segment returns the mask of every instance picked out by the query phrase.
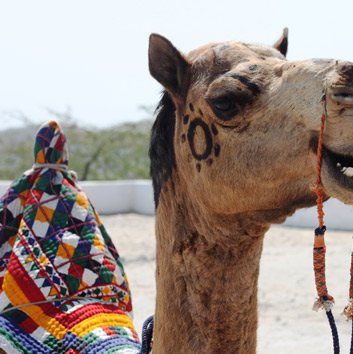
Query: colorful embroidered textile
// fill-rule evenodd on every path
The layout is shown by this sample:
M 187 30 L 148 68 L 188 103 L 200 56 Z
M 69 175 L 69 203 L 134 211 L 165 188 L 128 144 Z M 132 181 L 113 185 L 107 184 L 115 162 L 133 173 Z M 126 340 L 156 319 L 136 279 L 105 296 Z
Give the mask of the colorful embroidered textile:
M 121 260 L 109 236 L 101 223 L 95 210 L 67 168 L 68 160 L 67 144 L 64 134 L 56 122 L 52 121 L 41 127 L 37 135 L 34 148 L 35 158 L 35 165 L 14 182 L 0 201 L 0 347 L 10 353 L 100 353 L 139 353 L 140 345 L 131 320 L 132 308 L 129 287 Z

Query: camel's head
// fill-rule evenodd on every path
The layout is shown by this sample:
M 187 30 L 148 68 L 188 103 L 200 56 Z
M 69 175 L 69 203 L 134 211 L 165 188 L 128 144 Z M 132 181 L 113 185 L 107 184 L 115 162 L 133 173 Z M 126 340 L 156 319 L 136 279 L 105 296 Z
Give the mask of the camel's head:
M 185 57 L 166 39 L 158 35 L 150 35 L 149 64 L 151 75 L 163 85 L 166 91 L 161 102 L 157 119 L 153 129 L 150 153 L 151 159 L 151 172 L 154 182 L 156 204 L 165 182 L 178 175 L 178 182 L 196 202 L 214 212 L 231 214 L 248 211 L 282 209 L 290 213 L 297 208 L 315 204 L 316 197 L 312 187 L 316 179 L 316 154 L 322 113 L 326 115 L 326 123 L 324 132 L 321 176 L 325 199 L 332 196 L 353 205 L 353 148 L 353 63 L 332 60 L 286 61 L 285 56 L 287 49 L 287 29 L 274 47 L 238 42 L 214 43 L 197 49 Z

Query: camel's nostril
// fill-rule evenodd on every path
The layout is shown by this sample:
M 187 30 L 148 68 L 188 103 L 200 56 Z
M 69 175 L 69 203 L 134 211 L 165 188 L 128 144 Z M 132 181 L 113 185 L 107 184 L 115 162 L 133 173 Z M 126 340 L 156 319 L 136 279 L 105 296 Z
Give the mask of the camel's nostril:
M 353 65 L 350 63 L 343 63 L 345 64 L 341 64 L 338 68 L 338 72 L 341 78 L 343 78 L 347 83 L 353 81 Z

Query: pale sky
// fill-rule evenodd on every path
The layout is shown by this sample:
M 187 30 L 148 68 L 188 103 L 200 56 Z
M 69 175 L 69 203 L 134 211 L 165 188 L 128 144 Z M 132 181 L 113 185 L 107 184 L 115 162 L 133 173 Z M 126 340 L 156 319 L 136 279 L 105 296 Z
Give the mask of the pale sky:
M 50 119 L 47 109 L 63 112 L 70 106 L 73 114 L 82 124 L 97 125 L 103 127 L 127 121 L 135 121 L 146 117 L 145 113 L 137 108 L 141 105 L 154 106 L 158 103 L 161 87 L 149 76 L 147 59 L 148 39 L 151 32 L 159 33 L 171 40 L 175 46 L 185 53 L 208 42 L 230 40 L 241 40 L 272 45 L 281 35 L 284 27 L 289 27 L 289 43 L 288 60 L 295 60 L 314 58 L 333 58 L 353 61 L 353 49 L 351 37 L 353 33 L 353 1 L 303 0 L 290 1 L 280 0 L 244 0 L 240 1 L 212 0 L 142 0 L 138 1 L 107 0 L 0 0 L 0 129 L 16 124 L 11 117 L 21 112 L 39 124 Z

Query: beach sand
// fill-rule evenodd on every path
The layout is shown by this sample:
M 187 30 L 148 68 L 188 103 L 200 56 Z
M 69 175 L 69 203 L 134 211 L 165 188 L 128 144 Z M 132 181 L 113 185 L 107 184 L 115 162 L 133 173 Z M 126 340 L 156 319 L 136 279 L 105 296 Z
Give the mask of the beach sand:
M 261 263 L 258 298 L 259 321 L 258 328 L 258 354 L 298 354 L 333 353 L 330 328 L 324 311 L 314 312 L 312 306 L 316 297 L 312 260 L 313 230 L 273 226 L 265 236 L 264 247 Z M 120 214 L 109 216 L 102 216 L 101 219 L 112 238 L 123 260 L 132 292 L 134 311 L 134 323 L 140 336 L 143 321 L 154 312 L 155 300 L 155 250 L 154 217 L 134 214 Z M 326 234 L 327 256 L 327 284 L 329 292 L 335 299 L 336 303 L 333 310 L 340 336 L 341 352 L 348 353 L 350 344 L 351 322 L 347 323 L 340 314 L 347 303 L 348 297 L 352 233 L 332 230 L 328 230 Z

